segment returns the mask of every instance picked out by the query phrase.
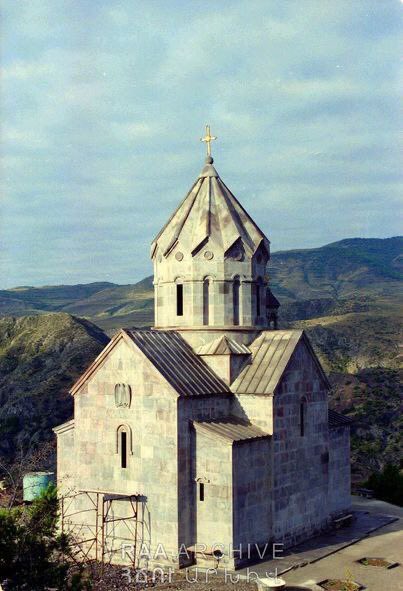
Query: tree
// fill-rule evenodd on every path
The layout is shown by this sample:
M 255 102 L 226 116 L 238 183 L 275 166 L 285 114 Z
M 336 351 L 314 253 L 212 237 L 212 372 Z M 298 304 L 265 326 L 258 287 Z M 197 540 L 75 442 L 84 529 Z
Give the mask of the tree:
M 53 588 L 78 591 L 82 589 L 90 589 L 90 585 L 82 581 L 80 573 L 76 572 L 73 578 L 68 578 L 69 564 L 67 559 L 69 555 L 69 541 L 67 536 L 59 532 L 57 528 L 58 510 L 58 501 L 55 485 L 49 485 L 42 495 L 29 505 L 0 510 L 0 582 L 6 580 L 8 590 L 13 591 L 42 591 L 48 588 Z

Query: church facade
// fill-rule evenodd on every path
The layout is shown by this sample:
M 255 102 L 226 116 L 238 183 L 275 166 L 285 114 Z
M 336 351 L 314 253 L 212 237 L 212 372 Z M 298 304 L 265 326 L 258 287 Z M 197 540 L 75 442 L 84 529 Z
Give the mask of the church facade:
M 70 391 L 74 398 L 74 419 L 56 428 L 58 452 L 58 485 L 62 500 L 62 526 L 76 538 L 80 552 L 93 558 L 151 566 L 160 564 L 178 567 L 194 564 L 237 567 L 246 563 L 257 551 L 276 543 L 293 545 L 330 527 L 332 520 L 350 509 L 350 463 L 349 420 L 328 409 L 329 382 L 304 332 L 296 330 L 277 330 L 278 302 L 270 290 L 266 270 L 270 255 L 270 242 L 220 178 L 209 152 L 203 169 L 186 196 L 152 244 L 151 255 L 154 264 L 155 326 L 152 330 L 121 329 Z

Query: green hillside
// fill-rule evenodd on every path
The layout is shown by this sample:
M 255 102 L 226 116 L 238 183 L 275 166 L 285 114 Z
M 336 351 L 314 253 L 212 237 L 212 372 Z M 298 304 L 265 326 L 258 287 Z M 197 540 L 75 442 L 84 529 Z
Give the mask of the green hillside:
M 64 307 L 63 310 L 72 314 L 88 318 L 97 324 L 105 330 L 111 330 L 122 327 L 133 326 L 143 327 L 144 326 L 150 326 L 153 322 L 153 312 L 154 308 L 153 293 L 153 277 L 148 277 L 138 283 L 133 285 L 114 286 L 95 293 L 89 297 L 82 299 Z
M 350 297 L 357 294 L 369 296 L 398 295 L 401 291 L 401 281 L 403 277 L 403 236 L 385 239 L 362 239 L 358 238 L 342 240 L 319 248 L 278 252 L 273 254 L 270 262 L 269 269 L 273 290 L 282 301 L 327 298 L 337 299 Z
M 97 327 L 85 320 L 76 318 L 64 313 L 52 313 L 38 316 L 30 316 L 17 319 L 10 317 L 0 319 L 0 462 L 2 456 L 11 459 L 34 448 L 36 444 L 52 437 L 51 428 L 72 416 L 72 401 L 67 392 L 74 382 L 100 352 L 110 339 Z

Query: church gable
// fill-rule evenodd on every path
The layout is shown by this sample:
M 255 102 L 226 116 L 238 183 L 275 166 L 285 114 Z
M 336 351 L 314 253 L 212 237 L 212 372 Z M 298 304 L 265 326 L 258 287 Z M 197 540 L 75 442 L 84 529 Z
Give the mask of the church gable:
M 134 360 L 137 355 L 152 368 L 151 373 L 155 373 L 155 379 L 164 381 L 180 396 L 188 396 L 230 393 L 228 386 L 201 360 L 184 339 L 177 333 L 172 331 L 129 330 L 122 329 L 75 384 L 71 391 L 73 395 L 88 386 L 89 382 L 98 381 L 98 373 L 102 372 L 101 380 L 116 381 L 116 399 L 126 406 L 131 396 L 131 389 L 122 381 L 126 373 L 131 373 L 136 364 Z
M 309 397 L 311 392 L 321 392 L 326 396 L 330 385 L 326 375 L 323 370 L 319 361 L 307 337 L 302 333 L 301 337 L 288 361 L 276 387 L 276 394 L 287 393 L 291 389 Z
M 149 390 L 152 383 L 166 384 L 165 389 L 173 395 L 178 395 L 169 382 L 163 378 L 158 370 L 142 351 L 138 349 L 123 328 L 110 342 L 74 385 L 70 392 L 74 396 L 82 392 L 96 392 L 101 395 L 106 388 L 110 395 L 114 397 L 114 403 L 116 407 L 129 408 L 135 391 Z M 133 385 L 134 375 L 136 383 Z

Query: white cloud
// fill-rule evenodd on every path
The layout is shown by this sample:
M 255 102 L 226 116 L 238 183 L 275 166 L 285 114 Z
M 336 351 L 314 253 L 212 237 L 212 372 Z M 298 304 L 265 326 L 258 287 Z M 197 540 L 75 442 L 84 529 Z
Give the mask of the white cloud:
M 206 7 L 204 2 L 174 3 L 119 0 L 105 3 L 71 3 L 66 0 L 35 0 L 7 5 L 3 27 L 9 40 L 3 43 L 2 150 L 6 196 L 2 206 L 6 252 L 14 270 L 6 283 L 40 283 L 66 280 L 89 281 L 104 275 L 127 283 L 149 273 L 148 244 L 201 169 L 204 147 L 198 143 L 205 123 L 210 122 L 219 139 L 214 146 L 217 168 L 227 183 L 268 232 L 274 250 L 317 245 L 361 231 L 367 235 L 397 234 L 396 217 L 387 205 L 397 194 L 399 162 L 396 133 L 398 89 L 396 6 L 371 0 L 335 2 L 329 0 L 224 2 Z M 108 246 L 108 256 L 101 263 L 97 254 Z M 303 212 L 308 208 L 314 223 Z

